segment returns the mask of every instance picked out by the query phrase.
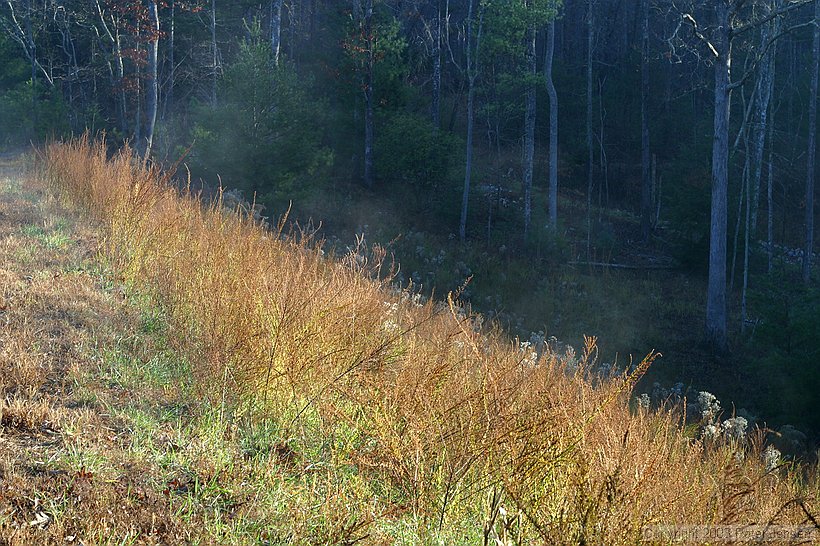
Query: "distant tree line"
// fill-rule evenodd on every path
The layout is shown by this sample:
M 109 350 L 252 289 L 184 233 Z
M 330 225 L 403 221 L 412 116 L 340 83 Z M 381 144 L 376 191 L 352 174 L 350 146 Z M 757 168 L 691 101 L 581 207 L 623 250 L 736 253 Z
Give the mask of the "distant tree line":
M 517 198 L 515 226 L 504 234 L 523 251 L 564 229 L 562 197 L 583 203 L 587 260 L 604 225 L 602 210 L 623 209 L 637 218 L 634 239 L 649 243 L 661 227 L 700 260 L 708 256 L 707 340 L 720 351 L 728 348 L 728 298 L 736 281 L 741 294 L 741 330 L 747 323 L 747 292 L 756 243 L 764 242 L 767 257 L 760 269 L 771 272 L 776 244 L 801 248 L 803 282 L 811 282 L 813 253 L 820 1 L 804 0 L 242 0 L 6 0 L 0 6 L 0 139 L 6 145 L 50 136 L 105 131 L 113 142 L 129 141 L 146 160 L 174 159 L 190 148 L 191 166 L 197 176 L 242 188 L 273 204 L 343 181 L 359 181 L 367 190 L 401 197 L 463 240 L 491 238 L 498 227 L 500 199 L 509 193 Z

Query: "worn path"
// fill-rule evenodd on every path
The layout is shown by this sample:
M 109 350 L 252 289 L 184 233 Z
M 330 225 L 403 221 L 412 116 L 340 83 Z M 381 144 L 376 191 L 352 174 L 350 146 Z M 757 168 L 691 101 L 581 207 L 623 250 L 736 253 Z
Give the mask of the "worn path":
M 110 363 L 129 332 L 139 328 L 139 320 L 123 301 L 122 292 L 112 285 L 97 259 L 97 234 L 79 223 L 33 183 L 25 179 L 22 157 L 0 157 L 0 410 L 0 545 L 72 544 L 186 543 L 185 522 L 169 513 L 168 493 L 162 492 L 169 473 L 137 455 L 133 447 L 133 427 L 127 412 L 134 401 L 122 376 L 128 371 L 114 369 Z

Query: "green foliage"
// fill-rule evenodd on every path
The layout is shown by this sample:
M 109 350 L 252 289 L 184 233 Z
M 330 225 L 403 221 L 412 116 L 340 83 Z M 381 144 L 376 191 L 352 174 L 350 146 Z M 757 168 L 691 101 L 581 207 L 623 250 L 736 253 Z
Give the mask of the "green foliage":
M 18 45 L 14 43 L 4 34 L 0 32 L 0 121 L 0 146 L 21 145 L 31 140 L 40 141 L 49 136 L 65 136 L 69 131 L 67 109 L 62 97 L 58 91 L 38 84 L 36 90 L 36 96 L 32 97 L 32 89 L 30 67 L 20 53 Z
M 5 33 L 0 33 L 0 90 L 4 91 L 30 78 L 30 71 L 29 66 L 18 52 L 19 46 L 15 44 L 9 39 Z
M 18 84 L 0 94 L 0 118 L 3 122 L 0 126 L 0 146 L 7 146 L 11 144 L 23 144 L 30 140 L 41 141 L 47 138 L 67 135 L 70 131 L 67 108 L 60 94 L 57 90 L 42 88 L 38 83 L 36 101 L 32 101 L 32 86 L 30 80 Z
M 820 316 L 817 312 L 820 307 L 820 291 L 815 287 L 807 287 L 794 279 L 786 278 L 786 273 L 778 273 L 761 279 L 757 288 L 752 294 L 752 301 L 762 316 L 762 324 L 758 327 L 756 337 L 774 350 L 785 355 L 794 357 L 806 353 L 816 357 L 820 352 L 814 344 L 814 340 L 820 339 Z
M 379 137 L 379 145 L 377 149 L 377 169 L 381 177 L 390 182 L 405 183 L 434 189 L 451 178 L 460 158 L 460 153 L 457 158 L 455 154 L 461 150 L 458 139 L 451 134 L 443 131 L 435 131 L 431 122 L 423 117 L 408 113 L 400 113 L 387 117 L 381 127 Z
M 401 28 L 398 21 L 392 18 L 380 24 L 376 39 L 375 48 L 376 62 L 374 68 L 376 103 L 380 108 L 396 108 L 405 104 L 409 90 L 405 82 L 409 72 L 406 58 L 407 46 L 405 39 L 400 35 Z
M 710 197 L 710 173 L 708 164 L 702 164 L 696 169 L 694 165 L 689 165 L 687 170 L 680 160 L 671 165 L 663 182 L 662 217 L 673 229 L 669 231 L 674 244 L 672 249 L 675 257 L 683 267 L 691 271 L 706 272 L 708 257 Z
M 372 21 L 373 29 L 373 66 L 374 98 L 376 109 L 396 109 L 405 105 L 411 90 L 406 81 L 410 71 L 407 58 L 408 52 L 407 42 L 401 33 L 401 26 L 389 10 L 379 9 L 384 6 L 377 5 Z M 371 44 L 365 35 L 363 27 L 365 21 L 358 21 L 351 17 L 344 26 L 344 33 L 341 39 L 344 54 L 340 61 L 339 79 L 344 83 L 343 89 L 353 101 L 360 101 L 365 87 Z
M 816 342 L 820 337 L 820 290 L 815 286 L 807 287 L 788 273 L 777 273 L 757 280 L 754 290 L 750 294 L 753 316 L 759 319 L 752 335 L 754 365 L 765 381 L 761 380 L 764 413 L 767 417 L 791 422 L 799 427 L 806 426 L 814 430 L 820 427 L 820 415 L 817 411 L 817 394 L 820 390 L 820 348 Z
M 261 199 L 285 199 L 309 190 L 319 182 L 332 162 L 333 154 L 322 142 L 325 105 L 311 98 L 308 87 L 290 67 L 271 68 L 269 45 L 251 39 L 242 44 L 236 61 L 226 69 L 220 86 L 217 106 L 196 103 L 193 108 L 194 127 L 192 132 L 195 143 L 192 161 L 196 170 L 213 183 L 219 175 L 228 187 L 238 187 L 258 194 Z
M 487 31 L 483 40 L 483 47 L 491 54 L 504 54 L 522 57 L 524 52 L 524 36 L 528 28 L 540 29 L 557 16 L 557 11 L 561 4 L 561 0 L 533 0 L 529 2 L 520 1 L 514 2 L 491 0 L 483 1 L 484 17 Z

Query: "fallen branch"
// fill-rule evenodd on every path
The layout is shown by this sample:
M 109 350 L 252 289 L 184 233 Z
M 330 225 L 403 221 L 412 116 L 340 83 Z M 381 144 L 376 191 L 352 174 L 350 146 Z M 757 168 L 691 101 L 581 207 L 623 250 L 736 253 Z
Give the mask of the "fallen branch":
M 614 269 L 641 270 L 671 270 L 677 267 L 674 265 L 654 264 L 636 265 L 613 263 L 578 261 L 574 261 L 572 262 L 568 262 L 568 265 L 577 266 L 583 266 L 598 267 Z

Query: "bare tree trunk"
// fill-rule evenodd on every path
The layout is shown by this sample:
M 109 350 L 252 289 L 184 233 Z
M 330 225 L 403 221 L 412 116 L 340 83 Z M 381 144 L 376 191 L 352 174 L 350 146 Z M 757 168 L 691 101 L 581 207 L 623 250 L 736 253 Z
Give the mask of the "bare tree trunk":
M 812 74 L 809 109 L 809 127 L 807 156 L 806 201 L 805 228 L 805 244 L 802 274 L 804 283 L 809 284 L 811 276 L 811 266 L 813 250 L 814 226 L 814 197 L 815 175 L 816 145 L 817 114 L 818 82 L 820 74 L 820 25 L 820 2 L 815 2 L 814 24 L 812 58 Z
M 143 158 L 147 161 L 150 157 L 152 151 L 158 106 L 158 50 L 160 27 L 160 22 L 158 12 L 157 1 L 150 2 L 151 32 L 148 56 L 148 76 L 150 80 L 148 88 L 146 101 L 147 111 L 146 140 Z
M 121 123 L 122 138 L 126 138 L 129 133 L 128 122 L 128 116 L 125 84 L 125 71 L 122 47 L 122 40 L 119 28 L 115 28 L 115 51 L 117 75 L 117 83 L 119 87 L 119 92 L 117 93 L 118 105 Z
M 536 66 L 536 33 L 535 28 L 530 28 L 527 32 L 527 46 L 526 55 L 527 73 L 529 80 L 526 85 L 526 100 L 524 126 L 524 178 L 523 182 L 524 188 L 524 240 L 528 237 L 531 220 L 532 198 L 532 186 L 534 166 L 535 133 L 536 115 L 536 90 L 535 86 Z
M 36 138 L 37 128 L 39 123 L 38 116 L 37 87 L 37 71 L 36 48 L 36 44 L 33 37 L 32 24 L 33 11 L 32 4 L 32 0 L 27 0 L 26 5 L 26 15 L 25 19 L 26 33 L 25 37 L 29 51 L 31 78 L 31 97 L 32 119 L 32 138 Z
M 162 120 L 164 121 L 167 116 L 167 112 L 169 108 L 173 111 L 173 100 L 176 68 L 175 63 L 175 0 L 171 0 L 170 5 L 170 27 L 168 33 L 168 50 L 169 72 L 167 88 L 164 94 Z
M 545 63 L 545 76 L 550 105 L 549 181 L 549 225 L 551 230 L 557 230 L 558 157 L 558 98 L 553 79 L 553 63 L 555 48 L 555 24 L 553 20 L 548 26 L 547 33 L 547 49 Z
M 218 48 L 216 36 L 216 0 L 211 0 L 211 23 L 210 27 L 211 33 L 212 63 L 212 78 L 211 101 L 212 105 L 216 107 L 217 101 L 218 64 Z
M 593 0 L 587 0 L 587 60 L 586 75 L 587 79 L 586 100 L 586 142 L 588 154 L 587 177 L 588 186 L 587 201 L 587 257 L 589 258 L 591 250 L 591 215 L 594 167 L 594 163 L 592 117 L 592 100 L 593 88 L 592 84 L 593 72 L 593 57 L 594 41 L 595 37 L 594 33 Z
M 135 92 L 134 90 L 136 107 L 134 123 L 134 141 L 136 150 L 139 154 L 142 144 L 142 86 L 143 82 L 142 77 L 142 71 L 139 63 L 136 63 L 135 74 L 136 78 Z M 138 27 L 137 32 L 136 48 L 137 55 L 140 55 L 141 48 L 139 38 L 140 32 Z
M 727 243 L 727 212 L 729 133 L 731 53 L 729 6 L 726 0 L 716 0 L 715 5 L 717 24 L 713 45 L 718 56 L 714 60 L 715 93 L 714 100 L 714 137 L 713 146 L 710 244 L 706 320 L 706 340 L 716 351 L 725 352 L 728 348 L 727 323 L 726 273 Z
M 662 181 L 663 177 L 657 175 L 657 158 L 655 154 L 652 154 L 651 169 L 651 176 L 653 192 L 653 196 L 652 197 L 655 207 L 653 219 L 653 225 L 659 225 L 660 221 L 660 216 L 662 201 Z
M 755 102 L 756 88 L 750 101 L 745 100 L 745 87 L 741 87 L 741 97 L 742 109 L 745 113 L 733 147 L 730 151 L 730 155 L 735 153 L 741 142 L 744 146 L 742 180 L 739 191 L 736 213 L 736 221 L 732 246 L 731 266 L 729 270 L 728 280 L 730 293 L 734 291 L 734 285 L 736 277 L 736 269 L 740 230 L 741 230 L 744 206 L 748 200 L 748 185 L 747 180 L 750 174 L 751 165 L 749 129 L 749 118 Z
M 747 202 L 746 211 L 744 243 L 744 257 L 743 280 L 741 296 L 741 332 L 745 334 L 748 315 L 747 312 L 747 297 L 749 274 L 750 237 L 750 211 L 752 207 L 752 201 L 750 198 Z M 750 193 L 748 186 L 751 181 L 751 177 L 747 177 L 747 193 Z
M 71 24 L 68 18 L 64 18 L 60 21 L 57 21 L 57 28 L 61 36 L 61 48 L 66 55 L 67 68 L 66 81 L 68 88 L 67 99 L 69 107 L 68 114 L 72 131 L 76 133 L 82 130 L 80 126 L 77 113 L 79 109 L 84 109 L 88 103 L 87 98 L 86 87 L 82 85 L 76 85 L 79 93 L 75 93 L 75 84 L 79 84 L 78 78 L 79 70 L 75 42 L 71 34 Z M 59 0 L 56 3 L 55 9 L 60 10 L 65 9 L 64 3 Z M 79 94 L 79 99 L 81 104 L 79 108 L 75 102 Z
M 112 82 L 112 91 L 116 96 L 116 106 L 120 124 L 120 130 L 123 138 L 127 138 L 128 132 L 128 125 L 126 101 L 124 85 L 124 66 L 122 50 L 122 44 L 117 19 L 112 15 L 110 18 L 111 26 L 109 26 L 105 13 L 99 0 L 95 0 L 95 5 L 96 9 L 104 35 L 108 40 L 111 50 L 111 57 L 116 68 L 115 72 L 110 60 L 108 61 L 110 74 Z M 102 35 L 96 25 L 94 27 L 97 32 L 98 37 Z
M 48 64 L 48 71 L 37 59 L 37 49 L 33 34 L 32 20 L 34 9 L 32 6 L 32 0 L 26 0 L 24 4 L 25 9 L 24 22 L 21 24 L 17 17 L 15 9 L 12 0 L 5 1 L 9 8 L 9 18 L 3 17 L 2 23 L 2 28 L 10 33 L 14 40 L 20 44 L 25 54 L 31 65 L 31 74 L 33 83 L 37 81 L 37 72 L 42 73 L 44 82 L 52 88 L 56 87 L 51 63 Z
M 773 177 L 774 145 L 774 108 L 770 116 L 768 129 L 769 137 L 768 174 L 767 187 L 767 272 L 771 275 L 773 268 L 773 253 L 774 249 L 773 236 L 773 223 L 774 219 L 773 208 Z M 774 85 L 773 80 L 769 83 L 772 88 L 771 92 L 773 95 Z
M 365 139 L 364 162 L 364 185 L 371 189 L 374 185 L 375 176 L 374 169 L 374 98 L 373 94 L 375 54 L 375 40 L 372 23 L 373 13 L 373 0 L 366 0 L 364 19 L 364 31 L 367 44 L 367 60 L 365 90 Z
M 741 333 L 745 333 L 747 318 L 747 296 L 749 264 L 750 238 L 751 216 L 751 210 L 753 205 L 751 183 L 752 183 L 751 168 L 751 164 L 750 142 L 748 130 L 743 129 L 743 137 L 745 150 L 744 157 L 744 167 L 742 181 L 746 196 L 744 240 L 744 257 L 741 294 Z
M 281 46 L 281 21 L 283 0 L 271 0 L 271 53 L 273 65 L 278 68 L 279 62 Z
M 748 137 L 746 134 L 746 126 L 744 122 L 738 136 L 743 138 L 746 148 L 744 158 L 744 165 L 742 173 L 742 182 L 740 186 L 736 211 L 736 223 L 733 237 L 731 265 L 729 271 L 728 280 L 730 293 L 734 290 L 734 284 L 736 276 L 736 266 L 740 231 L 742 223 L 742 219 L 743 207 L 747 200 L 747 185 L 746 180 L 749 174 L 750 163 L 748 155 Z
M 296 52 L 297 26 L 300 22 L 297 12 L 298 7 L 296 4 L 296 0 L 292 0 L 289 4 L 288 9 L 288 37 L 289 41 L 288 48 L 290 61 L 292 65 L 296 66 Z
M 759 68 L 759 76 L 756 83 L 758 91 L 755 106 L 754 122 L 753 174 L 750 188 L 751 218 L 751 229 L 753 236 L 757 231 L 758 215 L 765 143 L 767 128 L 767 120 L 771 96 L 772 84 L 774 74 L 775 44 L 772 44 L 761 60 Z M 760 44 L 761 49 L 765 49 L 768 45 L 771 38 L 779 33 L 779 18 L 775 18 L 769 23 L 762 26 Z
M 605 112 L 603 104 L 603 87 L 605 80 L 598 77 L 598 84 L 599 134 L 598 133 L 600 178 L 598 186 L 598 214 L 599 222 L 602 221 L 604 206 L 609 207 L 609 189 L 608 166 L 608 160 L 606 152 L 605 139 L 606 137 L 604 119 L 605 119 Z M 605 201 L 601 198 L 604 193 Z
M 473 57 L 478 55 L 482 28 L 483 12 L 479 17 L 479 26 L 475 46 L 473 42 L 475 0 L 469 0 L 468 9 L 466 45 L 466 72 L 468 83 L 467 118 L 465 176 L 459 230 L 459 237 L 462 242 L 466 240 L 466 226 L 471 179 L 473 148 L 474 111 L 475 93 L 475 86 L 478 73 L 478 59 Z
M 431 120 L 436 131 L 440 129 L 441 108 L 440 104 L 441 92 L 441 48 L 442 36 L 441 27 L 442 23 L 441 6 L 441 0 L 436 0 L 436 16 L 433 28 L 432 42 L 433 46 L 432 54 L 433 62 L 432 87 L 431 116 Z
M 641 90 L 641 167 L 642 181 L 641 204 L 641 236 L 643 241 L 648 242 L 650 238 L 652 226 L 652 189 L 650 139 L 648 117 L 649 83 L 649 0 L 641 0 Z

